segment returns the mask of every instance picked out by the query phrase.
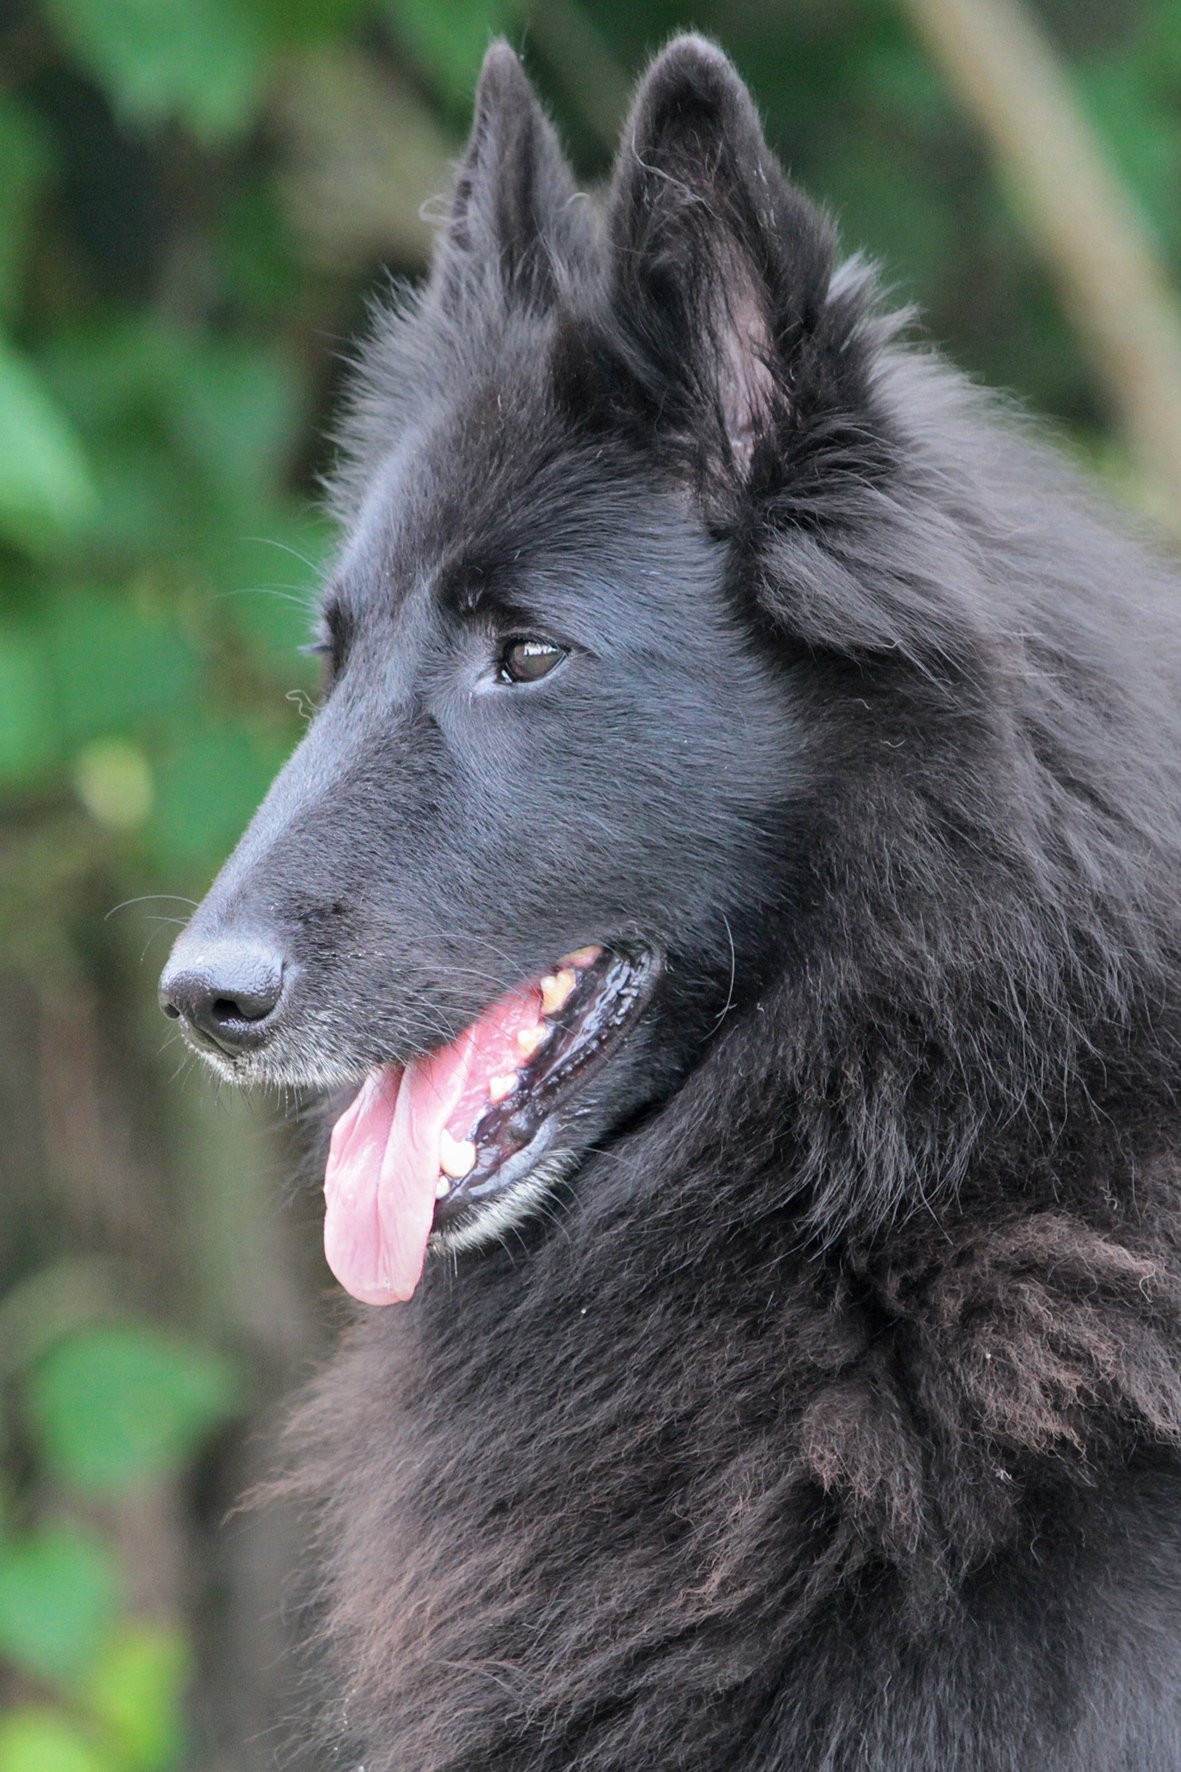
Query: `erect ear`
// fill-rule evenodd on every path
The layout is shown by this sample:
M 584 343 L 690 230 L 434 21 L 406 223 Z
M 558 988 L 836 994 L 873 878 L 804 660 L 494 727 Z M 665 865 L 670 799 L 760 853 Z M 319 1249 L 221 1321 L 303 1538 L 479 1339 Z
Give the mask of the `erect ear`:
M 448 217 L 436 248 L 431 281 L 444 305 L 454 311 L 491 294 L 543 309 L 551 300 L 563 269 L 590 252 L 594 241 L 590 205 L 578 197 L 570 169 L 514 50 L 501 40 L 488 48 L 477 87 L 471 134 L 459 168 Z
M 749 93 L 722 51 L 700 37 L 676 38 L 654 61 L 637 92 L 617 164 L 609 213 L 616 315 L 632 334 L 642 373 L 666 426 L 676 427 L 746 479 L 763 438 L 771 440 L 792 413 L 794 360 L 823 306 L 830 279 L 833 244 L 829 225 L 789 184 L 767 146 Z

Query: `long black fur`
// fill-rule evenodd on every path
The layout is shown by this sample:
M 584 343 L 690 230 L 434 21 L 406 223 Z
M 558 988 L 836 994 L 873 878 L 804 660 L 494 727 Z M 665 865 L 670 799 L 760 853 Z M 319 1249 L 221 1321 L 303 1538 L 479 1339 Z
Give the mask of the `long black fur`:
M 426 292 L 379 321 L 356 382 L 336 492 L 346 537 L 329 613 L 339 678 L 324 711 L 202 915 L 227 920 L 263 903 L 297 945 L 308 994 L 285 1066 L 336 1075 L 428 1046 L 568 946 L 630 929 L 669 956 L 652 1011 L 588 1103 L 582 1165 L 564 1193 L 502 1247 L 431 1264 L 411 1305 L 361 1313 L 306 1413 L 302 1475 L 320 1518 L 328 1739 L 370 1772 L 1174 1772 L 1181 1763 L 1181 1224 L 1178 1213 L 1181 813 L 1177 574 L 1120 530 L 1017 420 L 898 334 L 857 264 L 834 268 L 831 228 L 783 179 L 733 69 L 711 45 L 686 37 L 661 54 L 641 84 L 603 220 L 573 186 L 512 52 L 491 51 L 451 218 Z M 415 594 L 454 637 L 484 589 L 511 606 L 524 577 L 529 617 L 560 609 L 600 671 L 533 695 L 528 723 L 472 734 Z

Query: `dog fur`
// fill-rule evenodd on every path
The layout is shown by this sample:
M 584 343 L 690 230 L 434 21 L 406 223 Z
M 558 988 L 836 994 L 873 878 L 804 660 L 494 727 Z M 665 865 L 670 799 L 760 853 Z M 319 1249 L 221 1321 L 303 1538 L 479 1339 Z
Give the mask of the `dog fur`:
M 834 267 L 831 227 L 783 178 L 737 75 L 711 44 L 682 37 L 656 58 L 636 96 L 603 218 L 578 194 L 513 53 L 489 52 L 470 143 L 426 291 L 379 315 L 357 375 L 335 487 L 350 612 L 333 614 L 339 683 L 203 914 L 225 920 L 265 903 L 298 947 L 309 994 L 271 1076 L 341 1082 L 457 1031 L 491 993 L 575 942 L 631 929 L 670 957 L 665 982 L 628 1049 L 596 1085 L 577 1174 L 497 1246 L 431 1263 L 411 1305 L 360 1312 L 304 1414 L 300 1480 L 317 1507 L 325 1735 L 336 1763 L 396 1772 L 1176 1772 L 1181 1760 L 1181 1223 L 1178 1212 L 1181 814 L 1177 572 L 1121 531 L 1020 421 L 901 334 L 857 262 Z M 591 611 L 632 689 L 585 692 L 568 725 L 501 747 L 467 799 L 446 712 L 413 722 L 414 682 L 389 677 L 396 585 L 455 586 L 459 556 L 493 579 L 540 557 L 542 594 Z

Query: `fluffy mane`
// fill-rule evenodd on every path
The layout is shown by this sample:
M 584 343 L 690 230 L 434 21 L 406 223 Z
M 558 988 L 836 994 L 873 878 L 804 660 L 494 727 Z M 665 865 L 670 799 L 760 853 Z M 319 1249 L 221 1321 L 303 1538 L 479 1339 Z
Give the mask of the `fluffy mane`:
M 800 687 L 819 767 L 782 814 L 801 860 L 773 971 L 727 1012 L 674 1096 L 589 1159 L 556 1219 L 453 1271 L 437 1264 L 413 1307 L 357 1320 L 302 1417 L 300 1475 L 320 1519 L 325 1647 L 334 1669 L 327 1730 L 339 1753 L 354 1739 L 368 1772 L 779 1766 L 787 1705 L 817 1767 L 885 1763 L 852 1759 L 856 1680 L 908 1682 L 911 1651 L 953 1630 L 982 1582 L 1023 1579 L 1017 1544 L 1069 1538 L 1086 1500 L 1130 1470 L 1149 1493 L 1157 1460 L 1181 1439 L 1181 1235 L 1177 1082 L 1181 1023 L 1181 585 L 1173 568 L 1124 533 L 1023 423 L 879 317 L 862 268 L 830 270 L 828 226 L 798 224 L 807 262 L 792 383 L 772 396 L 750 459 L 711 443 L 709 520 L 727 548 L 735 610 Z M 621 308 L 592 220 L 544 254 L 546 297 L 458 312 L 441 278 L 408 310 L 378 320 L 347 422 L 338 507 L 354 515 L 374 463 L 432 403 L 480 380 L 492 339 L 510 391 L 528 375 L 579 450 L 610 426 L 671 479 L 704 475 L 673 384 L 681 321 Z M 721 433 L 742 427 L 766 393 L 756 373 L 717 415 Z M 1011 1669 L 1013 1707 L 1033 1707 L 1037 1668 Z M 1114 1528 L 1089 1572 L 1119 1565 Z M 733 490 L 748 466 L 762 487 L 753 501 Z M 946 1682 L 971 1681 L 950 1650 Z M 1085 1702 L 1064 1677 L 1062 1705 Z

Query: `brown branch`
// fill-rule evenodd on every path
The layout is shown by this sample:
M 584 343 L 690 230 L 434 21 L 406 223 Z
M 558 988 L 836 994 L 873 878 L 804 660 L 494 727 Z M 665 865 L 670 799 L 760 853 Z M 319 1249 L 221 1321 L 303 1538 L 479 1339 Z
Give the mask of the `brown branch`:
M 1014 190 L 1036 248 L 1046 264 L 1104 388 L 1157 515 L 1176 536 L 1181 536 L 1181 322 L 1175 297 L 1138 211 L 1113 173 L 1053 51 L 1020 0 L 898 0 L 902 8 L 985 133 L 992 152 Z

